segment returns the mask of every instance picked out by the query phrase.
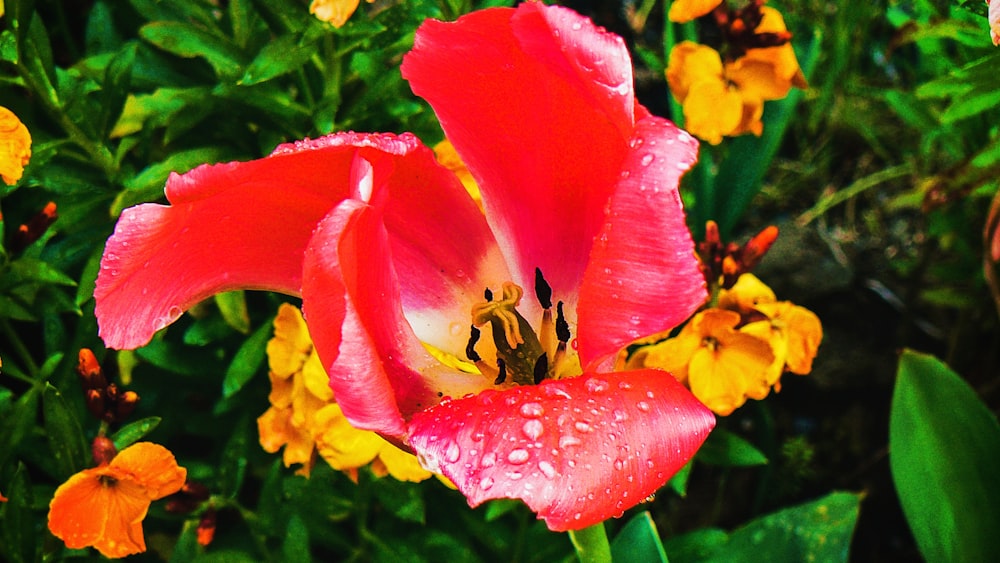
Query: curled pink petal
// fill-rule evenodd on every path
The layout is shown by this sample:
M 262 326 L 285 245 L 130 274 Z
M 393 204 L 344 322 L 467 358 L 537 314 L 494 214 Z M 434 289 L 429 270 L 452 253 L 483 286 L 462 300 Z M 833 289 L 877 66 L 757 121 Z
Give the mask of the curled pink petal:
M 501 392 L 487 391 L 472 397 L 448 401 L 420 413 L 411 420 L 409 442 L 425 466 L 450 478 L 467 498 L 471 507 L 494 498 L 521 498 L 554 531 L 579 529 L 619 515 L 656 491 L 693 456 L 715 424 L 714 416 L 669 374 L 655 369 L 580 377 L 515 388 Z
M 707 298 L 704 280 L 693 251 L 693 242 L 686 226 L 678 188 L 681 175 L 696 162 L 697 141 L 665 119 L 647 116 L 638 123 L 608 210 L 605 224 L 594 245 L 580 292 L 578 311 L 580 329 L 579 352 L 584 366 L 616 353 L 631 341 L 677 326 L 692 314 Z

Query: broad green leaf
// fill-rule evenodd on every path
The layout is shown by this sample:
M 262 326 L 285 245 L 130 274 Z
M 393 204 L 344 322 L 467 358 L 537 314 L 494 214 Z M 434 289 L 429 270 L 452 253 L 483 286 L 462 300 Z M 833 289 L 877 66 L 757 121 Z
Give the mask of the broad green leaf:
M 135 63 L 137 48 L 137 43 L 130 43 L 120 50 L 109 63 L 105 71 L 104 79 L 101 90 L 101 118 L 100 131 L 105 139 L 109 135 L 121 115 L 128 96 L 132 78 L 132 69 Z
M 371 483 L 371 487 L 380 503 L 392 514 L 403 521 L 421 524 L 425 523 L 425 504 L 421 487 L 414 486 L 410 483 L 398 481 L 392 478 L 380 478 Z
M 250 331 L 250 320 L 244 291 L 239 290 L 215 294 L 214 300 L 222 316 L 230 327 L 243 334 L 248 334 Z
M 247 419 L 242 419 L 236 425 L 222 453 L 218 475 L 220 493 L 227 498 L 234 498 L 242 486 L 246 474 L 248 462 L 247 458 L 250 439 L 250 429 Z
M 968 384 L 935 357 L 906 350 L 901 356 L 890 414 L 889 440 L 890 468 L 903 510 L 921 552 L 928 561 L 956 562 L 993 560 L 1000 551 L 1000 480 L 996 476 L 1000 463 L 1000 424 Z
M 43 396 L 43 404 L 44 426 L 53 457 L 52 461 L 57 473 L 63 477 L 67 477 L 88 466 L 88 451 L 80 422 L 75 413 L 57 388 L 47 384 Z
M 746 440 L 735 434 L 721 429 L 717 429 L 711 433 L 697 453 L 697 459 L 707 464 L 721 466 L 748 466 L 763 465 L 768 463 L 767 457 Z
M 643 511 L 632 518 L 619 532 L 611 543 L 612 559 L 615 563 L 667 563 L 668 560 L 655 525 L 648 511 Z
M 252 379 L 264 361 L 267 344 L 272 332 L 271 322 L 266 322 L 259 327 L 238 349 L 226 372 L 222 386 L 222 392 L 223 398 L 229 398 L 242 389 L 246 383 Z
M 665 548 L 673 563 L 695 562 L 770 561 L 820 561 L 832 563 L 848 561 L 849 550 L 863 494 L 835 492 L 817 500 L 782 510 L 753 520 L 728 534 L 728 539 L 724 538 L 725 533 L 719 530 L 704 530 L 668 539 L 665 543 Z
M 239 75 L 242 64 L 242 55 L 237 47 L 221 37 L 204 30 L 202 27 L 183 22 L 159 21 L 144 25 L 139 30 L 139 34 L 149 42 L 166 51 L 181 57 L 190 58 L 203 57 L 212 67 L 219 78 L 230 79 Z
M 681 497 L 686 497 L 687 485 L 693 466 L 693 460 L 691 460 L 681 468 L 667 483 L 667 487 Z
M 145 437 L 157 427 L 161 421 L 161 417 L 153 416 L 132 422 L 123 426 L 117 431 L 109 437 L 115 445 L 116 450 L 120 451 Z

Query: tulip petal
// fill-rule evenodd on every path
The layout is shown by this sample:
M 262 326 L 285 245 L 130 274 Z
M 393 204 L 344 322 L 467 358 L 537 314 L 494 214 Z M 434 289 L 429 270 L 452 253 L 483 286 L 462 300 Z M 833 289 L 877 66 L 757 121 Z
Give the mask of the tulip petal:
M 579 315 L 579 351 L 582 365 L 586 367 L 614 353 L 633 340 L 677 326 L 700 306 L 707 296 L 704 279 L 698 268 L 691 236 L 686 226 L 678 188 L 680 177 L 696 161 L 697 141 L 664 119 L 650 116 L 642 119 L 637 125 L 631 149 L 612 197 L 606 222 L 594 246 L 580 292 Z
M 309 324 L 316 349 L 330 377 L 330 384 L 346 418 L 356 427 L 377 432 L 388 437 L 405 437 L 404 417 L 438 402 L 443 394 L 463 394 L 480 390 L 483 386 L 482 377 L 462 373 L 441 364 L 426 351 L 403 312 L 399 279 L 392 263 L 389 236 L 378 209 L 359 200 L 346 200 L 319 224 L 305 256 L 306 277 L 303 281 L 303 312 Z
M 635 113 L 631 63 L 622 40 L 567 9 L 528 2 L 514 10 L 500 9 L 472 13 L 452 23 L 428 21 L 418 29 L 413 50 L 403 59 L 402 72 L 416 94 L 426 99 L 436 112 L 443 129 L 481 188 L 485 211 L 513 271 L 515 284 L 531 288 L 536 267 L 542 271 L 557 297 L 572 306 L 593 239 L 602 224 L 604 208 L 625 155 Z
M 469 304 L 482 290 L 482 281 L 473 277 L 475 265 L 495 244 L 476 205 L 456 180 L 434 162 L 432 153 L 411 135 L 345 133 L 279 146 L 269 157 L 248 162 L 201 166 L 183 175 L 171 175 L 165 190 L 171 205 L 144 204 L 125 210 L 105 250 L 95 292 L 101 336 L 111 348 L 133 348 L 146 344 L 155 332 L 173 322 L 185 309 L 213 294 L 235 288 L 272 290 L 297 296 L 301 290 L 303 252 L 317 223 L 339 202 L 348 197 L 360 197 L 359 186 L 351 181 L 357 154 L 375 163 L 374 175 L 395 187 L 383 196 L 395 202 L 386 220 L 391 233 L 401 223 L 409 232 L 394 238 L 394 249 L 399 269 L 413 282 L 404 296 L 408 307 L 419 308 L 447 301 L 455 293 L 467 293 Z M 436 191 L 434 200 L 419 204 L 423 182 L 442 186 L 444 177 L 454 183 Z M 402 211 L 410 206 L 409 215 L 424 215 L 424 228 L 415 239 L 410 217 Z M 461 244 L 442 245 L 433 228 L 445 236 L 454 236 Z M 453 299 L 454 310 L 467 316 L 468 306 Z M 470 272 L 460 277 L 455 271 Z M 444 217 L 450 224 L 441 226 Z
M 657 370 L 641 370 L 546 381 L 537 386 L 520 386 L 501 392 L 487 391 L 475 396 L 446 402 L 416 415 L 411 422 L 409 441 L 424 466 L 451 479 L 473 507 L 492 498 L 521 498 L 553 531 L 579 529 L 618 515 L 650 496 L 690 459 L 715 424 L 714 416 L 668 373 Z

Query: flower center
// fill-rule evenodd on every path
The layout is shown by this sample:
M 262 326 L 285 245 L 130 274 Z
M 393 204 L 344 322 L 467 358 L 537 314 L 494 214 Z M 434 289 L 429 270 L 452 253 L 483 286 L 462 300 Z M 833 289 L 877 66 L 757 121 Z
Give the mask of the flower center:
M 578 365 L 574 371 L 573 359 L 567 353 L 567 344 L 570 338 L 569 324 L 565 319 L 562 300 L 557 303 L 555 319 L 552 310 L 552 290 L 537 267 L 535 273 L 535 295 L 543 309 L 542 319 L 537 334 L 530 324 L 517 310 L 524 292 L 521 287 L 509 281 L 502 284 L 502 296 L 495 300 L 492 290 L 486 289 L 484 293 L 485 301 L 473 306 L 470 340 L 466 348 L 466 355 L 482 373 L 495 377 L 494 384 L 501 385 L 509 379 L 518 385 L 537 384 L 548 378 L 558 378 L 573 371 L 580 372 Z M 478 327 L 490 324 L 497 355 L 497 366 L 493 367 L 483 360 L 475 349 L 482 334 Z

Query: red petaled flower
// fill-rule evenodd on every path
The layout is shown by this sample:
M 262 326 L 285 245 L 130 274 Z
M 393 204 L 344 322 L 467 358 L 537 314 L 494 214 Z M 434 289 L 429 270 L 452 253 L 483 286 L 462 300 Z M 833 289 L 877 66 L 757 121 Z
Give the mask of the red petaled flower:
M 483 212 L 452 173 L 436 163 L 432 152 L 411 135 L 343 133 L 278 147 L 269 157 L 251 162 L 203 166 L 167 182 L 168 206 L 146 204 L 125 211 L 106 249 L 95 293 L 101 334 L 111 348 L 136 348 L 202 298 L 233 288 L 260 288 L 301 296 L 310 332 L 342 412 L 355 426 L 377 432 L 418 454 L 424 465 L 449 477 L 474 505 L 491 498 L 522 498 L 554 530 L 579 529 L 619 514 L 653 493 L 690 459 L 714 424 L 714 417 L 669 374 L 655 370 L 611 372 L 619 350 L 637 338 L 670 329 L 686 319 L 707 297 L 678 195 L 678 179 L 696 160 L 697 141 L 635 102 L 631 63 L 623 41 L 570 10 L 531 2 L 514 9 L 488 9 L 449 23 L 428 21 L 417 32 L 414 49 L 403 59 L 402 74 L 435 111 L 444 131 L 482 190 Z

